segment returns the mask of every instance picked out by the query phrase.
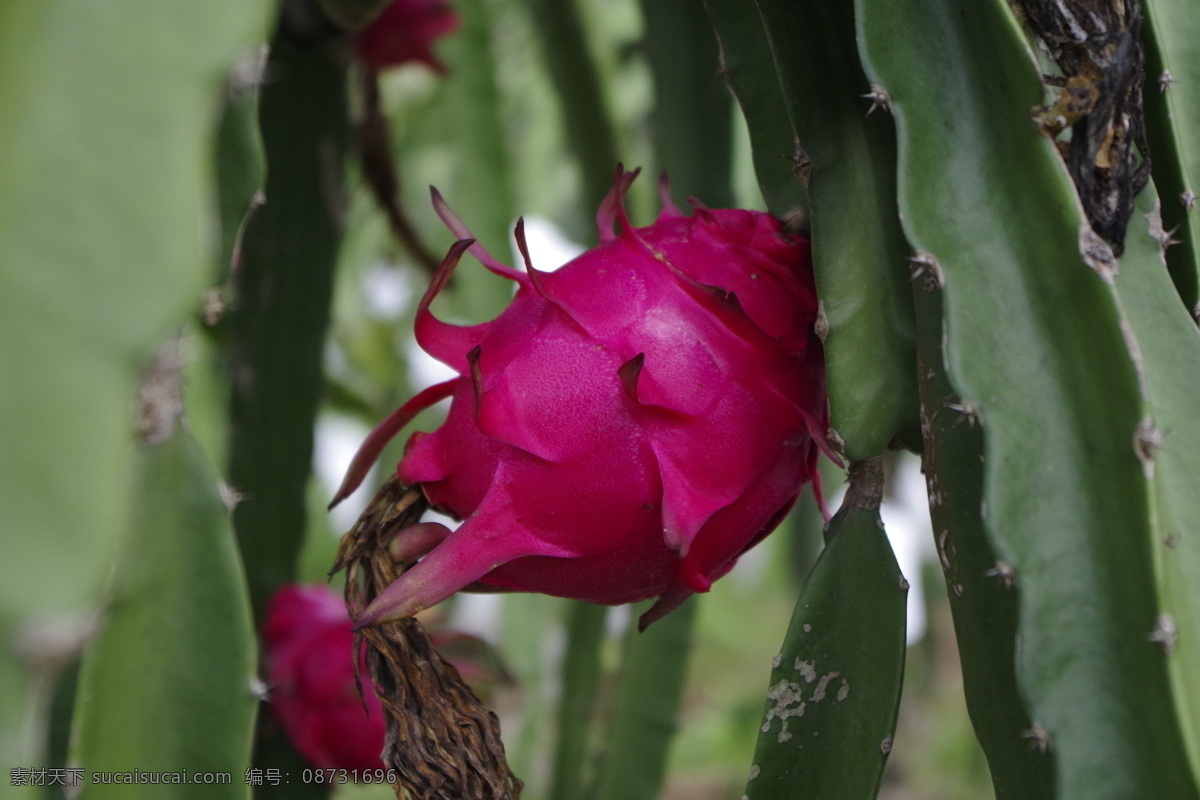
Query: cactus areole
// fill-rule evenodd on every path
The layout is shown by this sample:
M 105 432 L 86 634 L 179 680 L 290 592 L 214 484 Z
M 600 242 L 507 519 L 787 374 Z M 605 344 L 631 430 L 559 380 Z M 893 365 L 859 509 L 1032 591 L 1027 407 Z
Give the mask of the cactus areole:
M 784 233 L 775 217 L 750 210 L 710 210 L 694 199 L 691 217 L 673 204 L 665 177 L 659 182 L 663 210 L 654 225 L 635 229 L 626 216 L 623 197 L 637 174 L 618 169 L 615 184 L 598 211 L 600 245 L 553 272 L 540 272 L 530 263 L 521 221 L 515 230 L 526 271 L 505 267 L 476 243 L 434 190 L 434 204 L 442 220 L 458 237 L 419 304 L 414 330 L 421 348 L 460 374 L 419 394 L 374 430 L 356 455 L 335 504 L 355 489 L 382 448 L 418 411 L 448 396 L 452 399 L 446 422 L 432 433 L 414 433 L 397 471 L 402 482 L 421 485 L 432 506 L 465 521 L 455 531 L 427 522 L 402 532 L 392 547 L 396 557 L 416 564 L 378 596 L 357 620 L 360 627 L 413 615 L 465 588 L 538 592 L 605 605 L 659 598 L 640 621 L 643 628 L 728 572 L 740 556 L 775 528 L 810 479 L 819 500 L 818 448 L 824 449 L 828 418 L 821 344 L 814 331 L 817 306 L 808 240 Z M 429 307 L 465 251 L 518 287 L 511 304 L 496 320 L 467 328 L 435 319 Z

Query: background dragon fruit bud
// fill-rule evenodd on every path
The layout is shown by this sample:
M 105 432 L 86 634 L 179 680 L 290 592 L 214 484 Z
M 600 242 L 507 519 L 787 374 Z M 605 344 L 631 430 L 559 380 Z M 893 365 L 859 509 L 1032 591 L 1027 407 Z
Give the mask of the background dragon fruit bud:
M 361 698 L 355 681 L 352 626 L 342 598 L 324 586 L 287 585 L 279 590 L 271 600 L 264 629 L 268 668 L 270 706 L 295 749 L 316 767 L 363 770 L 384 768 L 380 756 L 384 745 L 385 719 L 379 699 L 370 688 L 370 679 L 361 653 L 357 661 L 364 691 Z
M 453 398 L 445 424 L 432 433 L 415 433 L 397 470 L 401 481 L 420 485 L 433 506 L 466 521 L 455 531 L 425 523 L 401 534 L 396 548 L 418 562 L 374 601 L 359 619 L 360 626 L 409 616 L 469 586 L 531 591 L 613 605 L 659 597 L 642 621 L 643 628 L 729 571 L 739 556 L 775 528 L 809 480 L 818 481 L 815 465 L 827 425 L 823 357 L 814 329 L 817 311 L 808 240 L 783 233 L 776 218 L 750 210 L 710 210 L 694 199 L 691 217 L 672 204 L 665 178 L 659 183 L 663 209 L 655 224 L 635 229 L 626 217 L 622 198 L 636 174 L 618 170 L 616 183 L 597 213 L 601 244 L 553 273 L 538 272 L 530 262 L 520 221 L 515 234 L 527 268 L 519 272 L 496 261 L 479 245 L 434 191 L 437 212 L 460 240 L 451 249 L 419 306 L 414 329 L 421 348 L 459 372 L 459 377 L 424 391 L 383 422 L 364 443 L 335 502 L 353 490 L 386 442 L 421 409 L 449 395 Z M 493 272 L 518 284 L 510 306 L 492 322 L 462 328 L 434 318 L 429 307 L 463 253 L 469 251 Z
M 384 69 L 412 61 L 422 62 L 438 72 L 444 72 L 445 68 L 433 55 L 433 43 L 439 38 L 456 30 L 459 24 L 459 17 L 446 0 L 393 0 L 374 21 L 358 33 L 356 42 L 359 59 L 374 69 Z

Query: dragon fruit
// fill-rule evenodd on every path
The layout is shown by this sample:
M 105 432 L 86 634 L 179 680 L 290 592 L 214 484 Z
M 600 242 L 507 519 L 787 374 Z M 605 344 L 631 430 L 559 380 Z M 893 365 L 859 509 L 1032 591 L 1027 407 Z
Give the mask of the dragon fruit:
M 828 419 L 822 348 L 814 330 L 818 310 L 808 240 L 784 233 L 775 217 L 750 210 L 711 210 L 693 198 L 690 217 L 673 204 L 665 175 L 659 182 L 662 211 L 654 225 L 635 229 L 626 215 L 623 198 L 637 174 L 618 169 L 614 187 L 597 211 L 600 245 L 553 272 L 540 272 L 530 262 L 521 220 L 515 238 L 526 263 L 524 273 L 501 264 L 479 245 L 434 189 L 434 208 L 458 237 L 418 306 L 414 330 L 421 348 L 459 373 L 458 377 L 424 390 L 379 425 L 361 446 L 333 503 L 353 492 L 385 444 L 422 409 L 452 396 L 446 423 L 431 433 L 414 433 L 397 470 L 402 482 L 420 485 L 432 506 L 465 522 L 454 531 L 427 521 L 401 532 L 391 549 L 398 559 L 416 563 L 378 596 L 357 620 L 359 627 L 410 616 L 464 589 L 531 591 L 611 605 L 659 598 L 640 621 L 642 629 L 731 570 L 739 556 L 774 529 L 811 479 L 819 503 L 818 450 L 824 449 Z M 429 308 L 465 251 L 518 287 L 509 307 L 492 322 L 464 327 L 444 323 Z
M 459 17 L 446 0 L 394 0 L 371 23 L 357 34 L 356 43 L 359 59 L 376 70 L 393 67 L 411 61 L 421 62 L 440 73 L 446 72 L 444 66 L 437 60 L 432 51 L 433 41 L 456 30 L 459 24 Z
M 369 678 L 362 652 L 357 659 L 358 673 L 365 690 L 360 697 L 356 681 L 352 625 L 342 598 L 324 586 L 287 585 L 277 591 L 270 602 L 263 633 L 267 653 L 270 706 L 295 749 L 316 767 L 352 770 L 383 769 L 381 757 L 385 735 L 385 717 L 378 697 L 369 688 Z

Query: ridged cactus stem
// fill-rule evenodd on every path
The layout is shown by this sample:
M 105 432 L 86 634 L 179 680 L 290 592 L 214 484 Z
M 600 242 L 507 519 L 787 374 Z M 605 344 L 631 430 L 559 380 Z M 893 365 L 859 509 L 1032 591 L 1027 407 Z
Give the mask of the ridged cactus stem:
M 851 482 L 841 508 L 828 525 L 826 547 L 814 567 L 797 602 L 786 637 L 773 665 L 763 720 L 745 794 L 749 800 L 791 800 L 801 786 L 807 796 L 845 800 L 871 800 L 876 796 L 892 744 L 904 672 L 907 582 L 899 570 L 878 513 L 883 491 L 882 458 L 855 463 L 851 469 Z
M 655 91 L 654 131 L 655 153 L 659 168 L 671 176 L 672 184 L 682 196 L 696 196 L 712 207 L 730 207 L 734 205 L 731 181 L 732 100 L 718 69 L 720 58 L 716 38 L 701 3 L 691 0 L 642 0 L 647 56 L 650 62 Z M 703 119 L 706 124 L 696 125 L 697 119 Z
M 1159 611 L 1152 562 L 1148 493 L 1135 445 L 1144 405 L 1132 338 L 1112 284 L 1117 265 L 1110 249 L 1089 229 L 1058 149 L 1029 117 L 1044 96 L 1040 74 L 1008 5 L 997 1 L 961 5 L 928 0 L 898 6 L 885 0 L 857 0 L 860 51 L 868 73 L 896 117 L 899 148 L 899 206 L 910 243 L 939 266 L 945 313 L 946 361 L 963 425 L 981 425 L 986 439 L 983 518 L 1000 560 L 1012 567 L 1021 590 L 1018 674 L 1040 744 L 1056 753 L 1056 795 L 1064 800 L 1153 796 L 1188 798 L 1198 796 L 1177 725 L 1164 652 L 1151 641 Z
M 279 586 L 294 579 L 306 528 L 306 493 L 311 476 L 314 425 L 322 386 L 322 358 L 330 307 L 333 272 L 341 236 L 342 180 L 348 142 L 345 61 L 334 45 L 303 52 L 280 40 L 273 45 L 267 71 L 274 78 L 262 89 L 260 119 L 267 163 L 266 202 L 248 221 L 242 244 L 242 259 L 234 273 L 234 303 L 229 325 L 228 358 L 232 387 L 230 406 L 229 480 L 240 501 L 234 509 L 234 524 L 246 571 L 256 620 L 261 623 L 268 600 Z M 300 769 L 304 764 L 275 727 L 261 726 L 255 765 L 263 768 Z M 320 797 L 328 793 L 325 785 L 261 786 L 259 794 L 295 797 Z
M 332 275 L 341 234 L 343 164 L 348 140 L 345 65 L 333 47 L 303 53 L 285 42 L 277 42 L 267 67 L 274 79 L 262 92 L 260 116 L 268 168 L 264 205 L 249 219 L 242 245 L 242 259 L 234 273 L 234 302 L 228 340 L 231 379 L 230 482 L 242 501 L 235 507 L 234 521 L 251 585 L 251 595 L 257 618 L 261 620 L 267 600 L 278 586 L 292 579 L 306 524 L 305 492 L 311 473 L 314 423 L 321 386 L 321 363 L 332 289 Z
M 807 190 L 806 226 L 811 228 L 815 271 L 823 309 L 832 426 L 851 461 L 881 454 L 897 436 L 916 448 L 918 433 L 911 303 L 901 264 L 908 250 L 895 212 L 894 129 L 885 114 L 871 113 L 870 89 L 858 61 L 852 10 L 848 3 L 812 4 L 802 15 L 794 2 L 760 0 L 752 10 L 733 0 L 706 0 L 719 39 L 727 77 L 742 106 L 757 154 L 765 147 L 776 147 L 773 158 L 755 159 L 766 198 L 776 214 L 782 213 L 769 190 L 786 197 L 788 182 L 800 181 Z M 778 142 L 784 129 L 782 110 L 794 139 L 789 143 Z M 773 80 L 781 92 L 776 100 L 764 86 Z
M 1196 206 L 1200 191 L 1200 145 L 1196 133 L 1200 126 L 1200 59 L 1195 43 L 1200 39 L 1200 17 L 1188 0 L 1144 0 L 1141 6 L 1145 13 L 1146 85 L 1144 90 L 1147 132 L 1150 143 L 1154 180 L 1159 188 L 1163 228 L 1179 243 L 1166 251 L 1167 263 L 1177 290 L 1185 306 L 1195 319 L 1200 315 L 1200 209 Z
M 653 800 L 660 797 L 666 773 L 666 761 L 670 745 L 679 726 L 680 704 L 683 693 L 691 644 L 691 631 L 698 601 L 693 598 L 645 631 L 631 625 L 627 633 L 612 720 L 606 732 L 609 745 L 590 796 L 595 800 Z M 642 604 L 637 610 L 645 610 L 649 604 Z
M 585 769 L 589 754 L 588 747 L 602 670 L 601 649 L 605 639 L 608 608 L 573 600 L 566 608 L 566 648 L 561 668 L 562 689 L 557 716 L 558 729 L 554 749 L 553 773 L 548 797 L 552 800 L 571 800 L 580 796 L 583 790 Z
M 922 467 L 926 480 L 935 544 L 953 616 L 968 711 L 989 765 L 997 800 L 1048 800 L 1054 797 L 1053 755 L 1037 746 L 1038 733 L 1026 711 L 1016 678 L 1016 657 L 1019 585 L 1014 568 L 996 557 L 983 521 L 984 431 L 978 423 L 962 414 L 962 402 L 946 375 L 943 348 L 943 324 L 940 267 L 931 256 L 918 256 L 913 262 L 923 446 Z
M 1197 422 L 1195 399 L 1200 392 L 1200 334 L 1186 309 L 1179 306 L 1176 288 L 1164 266 L 1164 249 L 1156 213 L 1160 200 L 1153 181 L 1140 199 L 1127 238 L 1127 245 L 1115 283 L 1134 338 L 1145 389 L 1144 415 L 1135 438 L 1150 498 L 1151 550 L 1156 572 L 1159 614 L 1150 638 L 1163 649 L 1171 681 L 1173 702 L 1194 776 L 1200 781 L 1200 584 L 1194 578 L 1200 571 L 1200 495 L 1195 490 L 1195 479 L 1200 473 L 1200 426 Z

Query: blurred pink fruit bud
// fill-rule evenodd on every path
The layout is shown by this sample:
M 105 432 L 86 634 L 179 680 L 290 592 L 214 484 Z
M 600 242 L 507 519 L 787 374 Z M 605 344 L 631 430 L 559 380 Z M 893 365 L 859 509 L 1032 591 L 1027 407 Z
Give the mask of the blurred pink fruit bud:
M 357 47 L 359 58 L 367 65 L 378 70 L 396 66 L 411 61 L 423 62 L 439 73 L 446 70 L 433 54 L 432 47 L 436 40 L 456 30 L 460 22 L 457 14 L 445 0 L 395 0 L 382 11 L 378 17 L 357 35 Z
M 381 704 L 373 691 L 363 656 L 354 659 L 352 625 L 341 597 L 324 586 L 287 585 L 280 589 L 270 601 L 264 631 L 267 655 L 270 706 L 294 748 L 316 767 L 352 770 L 382 769 L 381 753 L 384 745 L 385 720 Z M 357 661 L 363 689 L 362 697 L 357 689 L 354 668 Z

